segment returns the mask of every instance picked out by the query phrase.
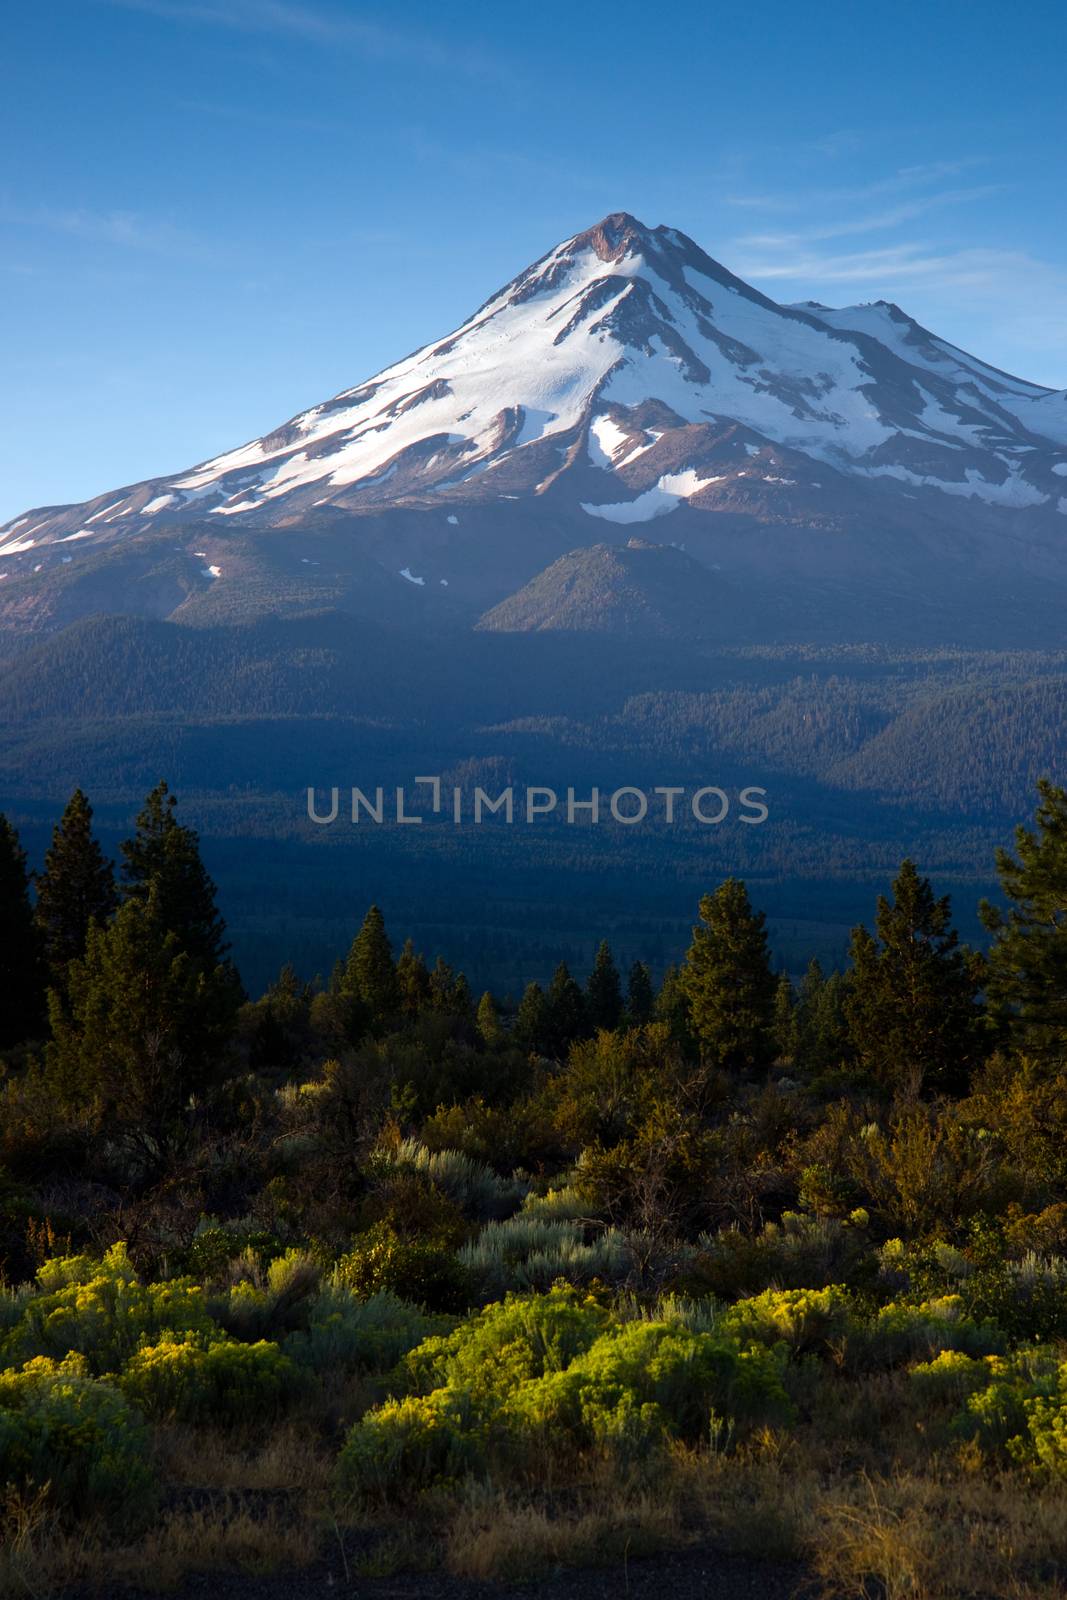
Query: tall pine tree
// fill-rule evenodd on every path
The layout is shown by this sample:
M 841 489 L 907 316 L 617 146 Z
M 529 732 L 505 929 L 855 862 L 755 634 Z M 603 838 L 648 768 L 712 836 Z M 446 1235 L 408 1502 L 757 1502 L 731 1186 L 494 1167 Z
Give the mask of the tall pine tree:
M 590 1031 L 585 997 L 565 963 L 561 962 L 557 967 L 545 997 L 545 1010 L 544 1041 L 547 1052 L 561 1060 L 565 1058 L 572 1043 L 588 1036 Z
M 628 976 L 627 999 L 627 1012 L 629 1021 L 632 1026 L 644 1026 L 652 1020 L 655 1000 L 651 971 L 643 961 L 637 960 L 632 965 Z
M 537 982 L 533 981 L 526 986 L 517 1010 L 513 1032 L 516 1043 L 528 1051 L 540 1053 L 546 1049 L 547 1004 L 544 990 Z
M 844 1012 L 858 1063 L 890 1089 L 916 1093 L 924 1089 L 961 1093 L 966 1088 L 969 1071 L 981 1053 L 978 960 L 962 946 L 951 924 L 950 897 L 935 898 L 929 880 L 920 876 L 912 860 L 905 860 L 892 886 L 892 900 L 878 897 L 875 937 L 863 926 L 852 931 L 851 970 Z
M 85 954 L 68 965 L 66 996 L 51 991 L 50 1004 L 53 1038 L 47 1050 L 47 1070 L 58 1095 L 69 1107 L 94 1111 L 102 1121 L 162 1140 L 181 1117 L 191 1096 L 201 1096 L 217 1079 L 224 1066 L 235 1019 L 233 987 L 225 964 L 208 969 L 192 958 L 163 917 L 158 890 L 150 886 L 147 896 L 128 899 L 106 927 L 90 924 Z
M 614 1029 L 619 1025 L 623 1008 L 620 978 L 608 943 L 605 939 L 599 946 L 592 971 L 587 982 L 586 997 L 588 1020 L 593 1029 Z
M 430 1003 L 431 989 L 430 975 L 423 955 L 416 951 L 412 940 L 408 938 L 405 942 L 396 965 L 397 984 L 402 1012 L 407 1016 L 415 1016 Z
M 400 1007 L 401 993 L 391 946 L 380 907 L 371 905 L 349 951 L 340 985 L 341 996 L 358 1001 L 364 1009 L 371 1027 L 379 1031 L 395 1017 Z
M 36 915 L 52 984 L 63 986 L 68 963 L 84 954 L 90 923 L 105 924 L 116 909 L 117 897 L 112 863 L 105 857 L 92 831 L 92 808 L 81 788 L 75 790 L 54 830 L 50 849 L 46 852 L 44 870 L 36 879 Z
M 731 1071 L 763 1071 L 772 1063 L 775 1051 L 773 1031 L 776 980 L 770 966 L 764 914 L 753 912 L 744 882 L 730 878 L 700 902 L 701 923 L 695 929 L 680 980 L 688 1001 L 690 1024 L 704 1060 Z
M 40 1037 L 45 1027 L 45 973 L 41 942 L 30 899 L 26 857 L 15 829 L 4 815 L 0 814 L 0 1049 L 5 1049 Z
M 179 823 L 175 815 L 177 801 L 163 781 L 150 792 L 137 819 L 135 835 L 121 845 L 123 897 L 146 903 L 151 892 L 155 893 L 157 914 L 166 930 L 175 934 L 180 947 L 207 972 L 222 965 L 228 948 L 225 939 L 225 926 L 216 905 L 216 888 L 202 863 L 197 832 Z
M 1039 797 L 1035 832 L 1020 826 L 1015 834 L 1017 857 L 1002 849 L 997 851 L 997 867 L 1003 891 L 1010 904 L 1006 911 L 984 901 L 980 910 L 984 925 L 993 936 L 989 958 L 988 991 L 996 1017 L 1010 1026 L 1017 1041 L 1032 1056 L 1063 1059 L 1067 1043 L 1067 790 L 1044 779 L 1038 783 Z

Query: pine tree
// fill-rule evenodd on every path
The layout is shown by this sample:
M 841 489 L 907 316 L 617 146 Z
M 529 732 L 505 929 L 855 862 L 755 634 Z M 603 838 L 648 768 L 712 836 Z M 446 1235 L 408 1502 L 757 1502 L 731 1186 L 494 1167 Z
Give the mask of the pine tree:
M 0 814 L 0 1050 L 41 1037 L 45 1022 L 45 973 L 41 942 L 30 900 L 26 858 L 16 831 L 6 817 Z
M 235 1020 L 233 987 L 225 964 L 208 971 L 192 958 L 163 917 L 158 891 L 152 886 L 146 898 L 128 898 L 108 925 L 90 924 L 85 954 L 69 963 L 65 997 L 53 990 L 49 999 L 53 1036 L 46 1053 L 47 1071 L 59 1097 L 71 1108 L 93 1109 L 101 1120 L 160 1139 L 180 1116 L 191 1096 L 201 1096 L 220 1076 Z
M 811 1076 L 842 1066 L 850 1060 L 852 1053 L 844 1011 L 847 982 L 840 972 L 825 976 L 817 958 L 813 958 L 801 983 L 794 1012 L 797 1062 L 799 1066 Z
M 982 921 L 993 937 L 989 958 L 988 992 L 997 1019 L 1010 1025 L 1017 1040 L 1033 1057 L 1063 1057 L 1067 1041 L 1067 791 L 1044 778 L 1038 785 L 1040 800 L 1036 816 L 1036 832 L 1021 826 L 1015 831 L 1017 858 L 1001 848 L 996 855 L 1001 888 L 1012 905 L 1005 911 L 984 901 L 981 908 Z
M 770 966 L 764 914 L 753 912 L 744 883 L 731 878 L 700 902 L 701 925 L 695 927 L 682 975 L 693 1032 L 705 1060 L 732 1071 L 763 1071 L 774 1057 L 773 1019 L 776 981 Z
M 623 1008 L 620 979 L 608 942 L 604 939 L 598 949 L 594 966 L 587 983 L 586 998 L 588 1020 L 593 1029 L 615 1029 L 619 1024 Z
M 458 977 L 451 966 L 439 955 L 429 976 L 430 994 L 430 1005 L 433 1010 L 447 1014 L 458 1014 L 464 1009 L 464 996 L 469 1006 L 469 992 L 467 991 L 465 978 Z
M 920 876 L 912 860 L 905 860 L 892 886 L 893 901 L 878 897 L 875 937 L 863 926 L 853 930 L 851 949 L 851 970 L 845 1013 L 850 1037 L 861 1065 L 889 1088 L 917 1092 L 924 1088 L 960 1092 L 965 1089 L 970 1068 L 980 1055 L 978 990 L 979 981 L 977 960 L 961 946 L 951 923 L 950 897 L 935 898 L 929 880 Z
M 557 967 L 546 995 L 545 1040 L 547 1051 L 558 1059 L 564 1059 L 572 1043 L 590 1035 L 589 1022 L 585 998 L 565 963 L 561 962 Z
M 349 951 L 341 984 L 341 996 L 358 1000 L 365 1009 L 371 1026 L 379 1030 L 393 1019 L 399 1010 L 401 997 L 396 968 L 381 911 L 377 905 L 371 905 Z
M 104 925 L 116 909 L 117 897 L 112 863 L 106 858 L 92 832 L 92 808 L 80 788 L 73 792 L 61 819 L 54 829 L 51 846 L 46 853 L 44 871 L 37 878 L 36 920 L 41 936 L 53 985 L 63 985 L 68 962 L 84 954 L 89 925 L 95 921 Z
M 415 950 L 412 939 L 408 938 L 397 961 L 396 971 L 401 1010 L 408 1016 L 416 1015 L 429 1004 L 431 993 L 430 976 L 423 955 Z
M 538 983 L 532 982 L 527 985 L 517 1010 L 513 1033 L 517 1043 L 525 1050 L 540 1053 L 546 1049 L 547 1017 L 547 1002 L 544 990 Z
M 659 992 L 655 997 L 653 1015 L 656 1020 L 667 1025 L 671 1039 L 687 1058 L 696 1054 L 697 1046 L 691 1024 L 689 1000 L 682 969 L 676 964 L 672 964 L 665 970 Z
M 151 891 L 155 891 L 158 914 L 165 928 L 176 935 L 180 945 L 205 971 L 212 971 L 222 964 L 226 955 L 225 926 L 216 906 L 216 888 L 202 863 L 197 832 L 179 823 L 175 815 L 177 801 L 163 781 L 149 794 L 138 817 L 135 836 L 121 845 L 123 898 L 146 902 Z
M 639 960 L 633 963 L 628 976 L 627 1005 L 628 1018 L 632 1026 L 644 1026 L 652 1020 L 654 1009 L 654 994 L 651 973 L 647 965 Z
M 476 1017 L 476 1024 L 479 1035 L 487 1046 L 492 1047 L 500 1043 L 504 1036 L 495 1001 L 490 991 L 485 991 L 479 1001 Z
M 797 1043 L 797 999 L 792 982 L 787 974 L 782 973 L 778 979 L 774 1002 L 774 1020 L 773 1029 L 776 1048 L 780 1058 L 792 1061 L 796 1053 Z

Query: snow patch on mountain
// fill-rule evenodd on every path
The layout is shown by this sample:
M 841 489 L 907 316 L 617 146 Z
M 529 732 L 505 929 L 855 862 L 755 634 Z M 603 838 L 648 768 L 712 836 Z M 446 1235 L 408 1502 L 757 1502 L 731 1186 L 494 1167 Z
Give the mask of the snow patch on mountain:
M 702 478 L 691 468 L 679 473 L 662 475 L 656 484 L 631 501 L 604 505 L 582 503 L 581 509 L 589 515 L 620 524 L 645 522 L 674 510 L 680 503 L 711 483 L 721 481 L 725 474 Z

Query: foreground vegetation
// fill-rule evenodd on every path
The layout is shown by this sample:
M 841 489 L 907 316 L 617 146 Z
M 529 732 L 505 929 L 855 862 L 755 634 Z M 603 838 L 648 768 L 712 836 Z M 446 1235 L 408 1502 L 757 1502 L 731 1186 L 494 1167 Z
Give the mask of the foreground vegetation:
M 517 1006 L 470 995 L 462 975 L 391 944 L 375 907 L 328 981 L 304 984 L 290 969 L 257 1001 L 244 996 L 196 843 L 162 784 L 148 799 L 116 880 L 94 841 L 86 798 L 74 795 L 32 890 L 14 831 L 0 824 L 1 1079 L 0 1084 L 0 1455 L 4 1592 L 45 1594 L 80 1581 L 174 1582 L 193 1569 L 286 1569 L 335 1549 L 349 1579 L 412 1569 L 506 1578 L 696 1543 L 804 1563 L 830 1593 L 862 1595 L 879 1579 L 887 1596 L 1058 1596 L 1067 1567 L 1067 793 L 1044 784 L 1037 823 L 999 863 L 1006 904 L 985 909 L 987 957 L 959 946 L 948 903 L 906 862 L 869 929 L 856 929 L 847 971 L 793 981 L 772 971 L 762 919 L 733 879 L 703 900 L 689 953 L 659 981 L 639 962 L 622 981 L 605 943 L 584 986 L 561 966 L 547 990 L 531 983 Z

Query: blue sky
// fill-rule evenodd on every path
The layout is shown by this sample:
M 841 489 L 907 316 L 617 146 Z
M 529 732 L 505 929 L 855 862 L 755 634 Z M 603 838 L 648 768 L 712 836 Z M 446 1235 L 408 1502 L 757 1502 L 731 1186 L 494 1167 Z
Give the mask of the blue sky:
M 778 299 L 816 298 L 833 305 L 889 297 L 953 342 L 1032 380 L 1067 388 L 1067 98 L 1063 90 L 1067 11 L 1060 0 L 957 0 L 654 7 L 646 0 L 366 5 L 270 0 L 8 0 L 0 75 L 0 519 L 178 469 L 256 435 L 457 325 L 499 285 L 559 240 L 616 208 L 682 228 L 725 264 Z

